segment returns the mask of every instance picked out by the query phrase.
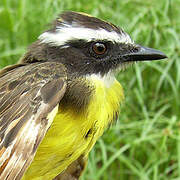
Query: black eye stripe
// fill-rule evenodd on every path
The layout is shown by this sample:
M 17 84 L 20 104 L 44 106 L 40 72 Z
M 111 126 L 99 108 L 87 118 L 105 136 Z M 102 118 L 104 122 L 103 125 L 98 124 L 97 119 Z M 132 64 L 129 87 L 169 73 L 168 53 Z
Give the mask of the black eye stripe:
M 82 52 L 84 54 L 89 57 L 93 57 L 97 59 L 100 59 L 106 56 L 111 50 L 114 45 L 113 42 L 106 40 L 101 40 L 103 41 L 99 40 L 95 41 L 95 40 L 87 42 L 87 41 L 80 39 L 78 40 L 72 40 L 68 42 L 67 41 L 67 45 L 71 48 L 72 47 L 78 49 L 78 51 Z

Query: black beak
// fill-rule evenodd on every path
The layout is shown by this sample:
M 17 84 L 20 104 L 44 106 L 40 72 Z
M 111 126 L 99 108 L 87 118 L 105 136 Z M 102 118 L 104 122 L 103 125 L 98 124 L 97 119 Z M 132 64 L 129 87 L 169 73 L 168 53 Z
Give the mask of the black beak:
M 131 52 L 126 54 L 125 53 L 123 57 L 125 57 L 125 61 L 146 61 L 157 60 L 167 58 L 167 56 L 162 52 L 161 51 L 150 48 L 145 47 L 138 45 L 137 44 L 137 50 L 135 52 Z

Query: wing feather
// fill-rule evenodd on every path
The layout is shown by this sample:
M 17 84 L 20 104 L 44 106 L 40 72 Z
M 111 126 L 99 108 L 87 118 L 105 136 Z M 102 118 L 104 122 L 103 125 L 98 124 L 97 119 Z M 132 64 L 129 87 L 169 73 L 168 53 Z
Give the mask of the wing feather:
M 62 64 L 53 62 L 45 62 L 43 63 L 37 63 L 26 65 L 17 66 L 16 68 L 9 68 L 11 71 L 4 71 L 5 73 L 0 73 L 0 143 L 0 179 L 5 180 L 19 180 L 32 161 L 36 152 L 37 148 L 51 124 L 54 118 L 48 115 L 53 111 L 56 113 L 51 113 L 55 116 L 58 110 L 58 105 L 66 90 L 66 70 Z

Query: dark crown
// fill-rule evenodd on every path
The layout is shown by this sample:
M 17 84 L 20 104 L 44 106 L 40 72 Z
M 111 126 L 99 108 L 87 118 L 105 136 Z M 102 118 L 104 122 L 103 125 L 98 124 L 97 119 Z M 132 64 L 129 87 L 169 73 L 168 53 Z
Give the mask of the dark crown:
M 69 25 L 72 27 L 80 27 L 93 29 L 95 30 L 100 29 L 104 29 L 110 32 L 114 31 L 118 33 L 122 33 L 123 32 L 120 28 L 109 22 L 104 21 L 97 18 L 84 13 L 69 11 L 68 11 L 59 15 L 59 17 L 55 20 L 53 24 L 53 28 L 49 31 L 54 31 L 58 27 Z

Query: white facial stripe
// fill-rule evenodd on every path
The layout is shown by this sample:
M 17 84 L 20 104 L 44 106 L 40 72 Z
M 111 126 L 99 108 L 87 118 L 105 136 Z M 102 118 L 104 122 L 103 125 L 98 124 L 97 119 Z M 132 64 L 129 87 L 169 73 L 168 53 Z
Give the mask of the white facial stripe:
M 39 36 L 39 40 L 40 39 L 42 43 L 47 43 L 53 45 L 60 46 L 65 44 L 69 41 L 71 40 L 82 39 L 88 41 L 88 42 L 94 40 L 108 40 L 119 43 L 124 43 L 128 44 L 129 43 L 133 43 L 133 42 L 129 36 L 128 34 L 122 33 L 120 36 L 119 34 L 115 32 L 111 32 L 107 31 L 104 29 L 96 29 L 98 30 L 86 28 L 75 27 L 63 26 L 65 27 L 60 27 L 56 29 L 56 32 L 46 32 Z

